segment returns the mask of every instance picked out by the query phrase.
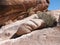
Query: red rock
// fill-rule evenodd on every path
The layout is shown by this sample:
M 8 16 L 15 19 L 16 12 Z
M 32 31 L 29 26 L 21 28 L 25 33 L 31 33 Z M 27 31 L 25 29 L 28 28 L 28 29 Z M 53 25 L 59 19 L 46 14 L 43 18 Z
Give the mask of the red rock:
M 26 14 L 30 14 L 31 11 L 34 12 L 39 11 L 37 10 L 42 11 L 43 11 L 47 9 L 49 5 L 49 0 L 0 0 L 0 10 L 1 8 L 0 13 L 0 25 L 4 25 L 6 23 L 4 22 L 9 22 L 10 20 L 14 21 L 15 20 L 19 20 L 29 16 L 29 15 Z M 29 12 L 27 11 L 32 7 L 33 9 Z

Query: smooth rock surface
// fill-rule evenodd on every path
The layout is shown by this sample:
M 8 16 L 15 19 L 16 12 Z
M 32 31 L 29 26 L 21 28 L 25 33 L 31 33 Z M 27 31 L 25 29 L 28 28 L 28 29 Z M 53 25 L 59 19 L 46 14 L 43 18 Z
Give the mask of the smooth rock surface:
M 40 30 L 37 30 L 30 33 L 22 36 L 18 38 L 14 39 L 12 39 L 4 41 L 1 42 L 0 45 L 60 45 L 60 27 L 56 27 L 52 28 L 48 28 Z

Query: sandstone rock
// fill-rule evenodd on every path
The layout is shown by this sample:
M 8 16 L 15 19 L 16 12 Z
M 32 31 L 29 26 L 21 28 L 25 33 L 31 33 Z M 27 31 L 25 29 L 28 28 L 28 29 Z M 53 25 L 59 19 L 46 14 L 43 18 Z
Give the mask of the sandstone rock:
M 35 12 L 39 10 L 40 11 L 44 11 L 46 8 L 47 10 L 47 8 L 49 5 L 49 0 L 17 0 L 19 1 L 15 0 L 0 0 L 0 25 L 4 25 L 6 23 L 4 22 L 9 22 L 9 20 L 12 20 L 13 21 L 17 19 L 18 20 L 22 19 L 30 15 L 26 15 L 29 14 L 31 13 L 29 12 L 33 11 L 31 12 Z M 33 8 L 31 11 L 29 11 L 27 11 L 31 8 Z
M 45 22 L 43 20 L 39 19 L 33 19 L 29 20 L 21 24 L 17 32 L 16 33 L 17 35 L 21 35 L 26 33 L 30 33 L 30 32 L 35 30 L 36 29 L 45 27 Z
M 28 34 L 27 34 L 15 39 L 12 39 L 4 41 L 1 42 L 0 45 L 60 45 L 60 27 L 53 27 L 55 28 L 50 28 L 39 30 L 34 31 Z
M 9 39 L 16 33 L 16 34 L 20 35 L 31 32 L 31 31 L 36 29 L 39 28 L 45 27 L 45 22 L 42 20 L 37 18 L 39 17 L 35 14 L 31 16 L 22 20 L 20 20 L 16 22 L 2 27 L 0 30 L 1 34 L 0 32 L 0 38 L 4 40 Z

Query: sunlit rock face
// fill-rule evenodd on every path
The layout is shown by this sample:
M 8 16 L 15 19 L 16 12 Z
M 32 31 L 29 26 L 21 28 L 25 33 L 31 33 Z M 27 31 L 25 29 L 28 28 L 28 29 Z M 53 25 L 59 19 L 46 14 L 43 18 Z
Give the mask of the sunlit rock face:
M 48 28 L 40 30 L 37 30 L 28 34 L 27 34 L 15 39 L 11 39 L 3 41 L 0 42 L 0 45 L 60 45 L 60 27 L 55 27 L 53 28 Z
M 57 10 L 47 11 L 47 9 L 49 5 L 50 1 L 48 0 L 0 0 L 0 26 L 1 26 L 3 27 L 0 28 L 0 45 L 60 45 L 60 10 Z M 56 24 L 58 24 L 52 27 L 47 25 L 47 23 L 50 25 L 51 25 L 55 24 L 51 22 L 55 22 L 56 20 Z M 40 13 L 39 15 L 38 17 L 38 13 Z M 50 17 L 52 15 L 53 18 Z M 3 26 L 1 25 L 5 25 L 6 26 Z M 45 12 L 46 14 L 47 15 L 44 14 Z M 50 15 L 50 16 L 46 16 L 49 15 Z M 42 19 L 41 17 L 42 15 Z M 23 19 L 24 18 L 26 19 Z M 46 21 L 47 19 L 47 22 Z M 53 24 L 50 24 L 51 23 Z
M 28 16 L 29 16 L 30 11 L 31 12 L 34 12 L 34 13 L 39 10 L 39 11 L 43 11 L 47 10 L 48 7 L 50 2 L 49 0 L 0 0 L 0 25 L 4 25 L 6 21 L 7 22 L 11 22 L 11 19 L 13 21 L 17 19 L 18 20 L 22 19 Z M 31 11 L 30 10 L 31 8 Z

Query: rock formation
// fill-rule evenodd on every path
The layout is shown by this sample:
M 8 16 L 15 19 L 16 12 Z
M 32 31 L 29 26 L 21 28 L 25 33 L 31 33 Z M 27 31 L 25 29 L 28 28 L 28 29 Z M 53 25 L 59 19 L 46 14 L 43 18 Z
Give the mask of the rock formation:
M 10 22 L 22 19 L 29 16 L 29 14 L 32 14 L 39 10 L 39 11 L 43 11 L 47 10 L 47 9 L 49 5 L 49 0 L 0 0 L 0 25 L 3 25 L 7 23 L 5 22 Z
M 20 20 L 14 23 L 4 26 L 0 29 L 2 32 L 0 33 L 0 37 L 5 40 L 7 39 L 11 39 L 9 38 L 13 37 L 14 33 L 15 35 L 17 34 L 17 36 L 22 35 L 27 33 L 31 33 L 30 32 L 35 30 L 39 28 L 40 29 L 44 27 L 48 27 L 47 26 L 49 27 L 55 25 L 54 23 L 56 22 L 55 18 L 50 15 L 48 15 L 45 13 L 41 12 L 40 14 L 35 14 L 28 17 L 22 20 Z M 51 21 L 52 21 L 52 22 L 51 23 Z M 16 33 L 16 34 L 15 34 L 15 33 Z
M 2 26 L 1 28 L 0 29 L 0 45 L 60 45 L 60 10 L 57 10 L 47 11 L 47 9 L 49 5 L 50 1 L 48 0 L 0 0 L 0 26 Z M 1 25 L 5 25 L 3 26 Z
M 37 30 L 28 34 L 27 34 L 15 39 L 10 39 L 3 41 L 0 42 L 0 45 L 60 45 L 60 27 L 55 27 L 53 28 L 49 28 L 45 29 L 47 28 L 41 30 Z

